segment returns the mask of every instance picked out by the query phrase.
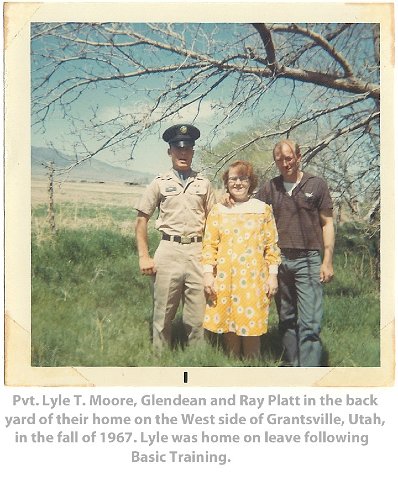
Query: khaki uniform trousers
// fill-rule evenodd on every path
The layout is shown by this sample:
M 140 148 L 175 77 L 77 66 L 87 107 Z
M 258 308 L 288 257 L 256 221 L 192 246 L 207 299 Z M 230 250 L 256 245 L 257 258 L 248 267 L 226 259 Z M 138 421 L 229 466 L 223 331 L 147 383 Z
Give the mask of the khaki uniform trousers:
M 176 242 L 162 240 L 154 256 L 156 271 L 153 295 L 154 302 L 153 321 L 153 345 L 160 348 L 171 345 L 172 324 L 181 301 L 183 306 L 183 323 L 185 327 L 188 339 L 188 344 L 193 344 L 202 341 L 204 335 L 203 324 L 205 308 L 205 301 L 203 277 L 203 268 L 201 264 L 202 243 L 181 244 Z

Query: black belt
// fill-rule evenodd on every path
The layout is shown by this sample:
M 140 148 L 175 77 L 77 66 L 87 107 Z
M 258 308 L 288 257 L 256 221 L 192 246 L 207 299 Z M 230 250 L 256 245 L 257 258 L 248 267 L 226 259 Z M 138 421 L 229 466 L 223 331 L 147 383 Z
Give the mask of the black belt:
M 319 251 L 317 250 L 294 249 L 292 248 L 283 248 L 282 247 L 281 252 L 286 258 L 292 259 L 299 258 L 304 258 L 312 255 L 314 252 L 319 253 Z
M 162 240 L 171 241 L 172 241 L 183 244 L 198 243 L 202 242 L 202 237 L 190 237 L 182 236 L 170 235 L 172 236 L 163 233 L 162 236 Z

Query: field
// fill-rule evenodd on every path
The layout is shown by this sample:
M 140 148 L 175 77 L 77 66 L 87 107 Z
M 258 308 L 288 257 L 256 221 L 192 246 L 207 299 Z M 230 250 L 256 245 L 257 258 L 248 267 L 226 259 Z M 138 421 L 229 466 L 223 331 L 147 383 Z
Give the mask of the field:
M 226 357 L 215 338 L 198 348 L 184 348 L 184 340 L 177 316 L 175 328 L 176 345 L 174 349 L 155 355 L 152 351 L 150 339 L 151 309 L 151 281 L 139 273 L 134 234 L 135 204 L 144 187 L 115 184 L 64 183 L 55 189 L 56 220 L 57 234 L 52 236 L 47 221 L 47 193 L 45 180 L 32 180 L 32 366 L 277 366 L 282 362 L 275 309 L 271 311 L 269 331 L 262 340 L 262 357 L 254 362 L 242 361 Z M 345 225 L 338 230 L 335 261 L 335 280 L 325 287 L 325 311 L 322 335 L 325 350 L 324 365 L 344 367 L 379 366 L 379 283 L 377 279 L 376 247 L 351 225 Z M 152 254 L 156 247 L 159 237 L 151 220 L 149 235 Z

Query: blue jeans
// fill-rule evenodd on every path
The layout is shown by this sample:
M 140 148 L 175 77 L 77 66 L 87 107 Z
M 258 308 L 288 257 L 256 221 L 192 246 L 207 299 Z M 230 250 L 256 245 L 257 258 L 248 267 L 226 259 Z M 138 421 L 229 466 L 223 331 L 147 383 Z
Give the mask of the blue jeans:
M 278 278 L 278 292 L 275 298 L 279 317 L 279 326 L 287 363 L 292 366 L 313 367 L 320 366 L 322 351 L 320 336 L 321 325 L 323 313 L 322 300 L 323 289 L 320 279 L 320 271 L 321 259 L 318 251 L 308 251 L 305 256 L 297 258 L 295 255 L 287 256 L 282 253 L 282 262 L 279 267 Z

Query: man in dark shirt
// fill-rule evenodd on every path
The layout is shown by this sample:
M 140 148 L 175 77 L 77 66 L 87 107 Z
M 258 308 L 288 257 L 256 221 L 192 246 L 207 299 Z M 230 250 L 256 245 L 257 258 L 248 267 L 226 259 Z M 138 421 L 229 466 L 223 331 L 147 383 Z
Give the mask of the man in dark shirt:
M 322 350 L 320 338 L 321 323 L 323 314 L 322 300 L 323 288 L 322 284 L 331 281 L 333 277 L 334 228 L 332 211 L 333 207 L 332 201 L 327 185 L 323 179 L 300 170 L 301 156 L 299 145 L 289 140 L 283 140 L 276 145 L 273 152 L 275 163 L 281 175 L 264 184 L 257 194 L 257 198 L 272 205 L 278 231 L 282 260 L 278 274 L 278 292 L 275 298 L 278 311 L 280 329 L 287 363 L 292 366 L 313 367 L 320 366 Z M 320 259 L 323 251 L 323 260 Z

